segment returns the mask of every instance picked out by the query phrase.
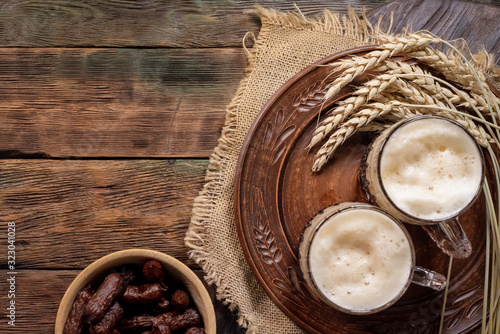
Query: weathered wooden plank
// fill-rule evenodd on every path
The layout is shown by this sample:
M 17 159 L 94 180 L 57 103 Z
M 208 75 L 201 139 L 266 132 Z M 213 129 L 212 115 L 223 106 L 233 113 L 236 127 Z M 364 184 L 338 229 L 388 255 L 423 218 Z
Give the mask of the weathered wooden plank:
M 190 219 L 193 199 L 202 187 L 208 160 L 203 160 L 42 160 L 0 160 L 0 249 L 7 250 L 7 222 L 14 222 L 16 230 L 16 268 L 63 269 L 84 267 L 91 261 L 110 252 L 130 248 L 147 248 L 165 252 L 192 266 L 193 262 L 188 259 L 188 250 L 183 241 Z
M 31 47 L 70 46 L 94 46 L 195 47 L 212 47 L 241 46 L 242 38 L 247 31 L 258 32 L 260 25 L 258 17 L 245 11 L 254 8 L 255 4 L 286 11 L 295 10 L 293 3 L 297 4 L 306 15 L 318 15 L 325 9 L 346 13 L 348 5 L 360 12 L 362 7 L 372 8 L 388 0 L 348 0 L 336 1 L 320 0 L 312 2 L 305 0 L 286 2 L 271 0 L 239 0 L 231 1 L 209 0 L 172 0 L 150 1 L 119 0 L 111 1 L 85 0 L 76 2 L 51 0 L 2 0 L 0 4 L 0 46 L 27 46 Z
M 453 40 L 461 38 L 467 41 L 471 51 L 475 53 L 483 48 L 496 56 L 496 64 L 500 64 L 500 1 L 484 1 L 490 5 L 479 4 L 468 1 L 444 0 L 440 1 L 430 0 L 416 1 L 396 0 L 382 6 L 375 8 L 368 12 L 368 16 L 374 23 L 379 15 L 385 15 L 386 19 L 382 21 L 381 28 L 386 31 L 391 23 L 386 13 L 394 12 L 394 18 L 391 31 L 400 33 L 406 26 L 415 31 L 423 29 L 428 30 L 447 40 Z
M 0 153 L 41 154 L 57 157 L 208 157 L 216 144 L 225 118 L 224 109 L 231 99 L 246 67 L 246 57 L 241 49 L 85 49 L 59 48 L 41 49 L 19 48 L 2 48 L 0 54 Z
M 15 298 L 10 299 L 7 294 L 11 287 L 7 280 L 10 276 L 6 270 L 0 270 L 0 291 L 3 291 L 0 295 L 0 316 L 2 320 L 0 324 L 0 333 L 34 333 L 47 334 L 54 333 L 55 320 L 60 301 L 74 278 L 79 274 L 80 270 L 19 270 L 15 276 Z M 236 334 L 245 332 L 237 324 L 234 315 L 219 301 L 215 300 L 215 292 L 213 287 L 207 287 L 213 301 L 217 320 L 218 333 L 225 334 Z M 13 299 L 15 303 L 15 326 L 9 325 L 7 315 L 11 312 L 7 309 Z M 201 279 L 202 272 L 198 270 L 196 272 Z
M 32 155 L 60 157 L 208 157 L 216 144 L 224 119 L 224 108 L 232 97 L 246 65 L 246 57 L 241 49 L 108 49 L 52 48 L 47 49 L 3 48 L 0 53 L 0 156 L 6 157 Z M 482 17 L 500 18 L 500 8 L 456 1 L 451 8 L 449 2 L 424 2 L 425 5 L 412 4 L 407 12 L 407 2 L 395 1 L 369 13 L 373 22 L 381 14 L 394 10 L 396 14 L 395 27 L 397 31 L 409 23 L 416 28 L 425 27 L 437 33 L 447 35 L 453 25 L 459 26 L 469 40 L 472 50 L 478 47 L 481 36 L 500 55 L 500 44 L 493 36 L 500 34 L 498 29 L 481 30 Z M 486 25 L 496 21 L 485 18 Z M 428 21 L 417 17 L 429 17 Z

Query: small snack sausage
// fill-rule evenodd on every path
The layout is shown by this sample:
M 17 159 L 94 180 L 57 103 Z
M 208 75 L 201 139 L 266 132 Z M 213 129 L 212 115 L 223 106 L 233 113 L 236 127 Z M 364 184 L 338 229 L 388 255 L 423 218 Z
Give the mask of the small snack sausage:
M 150 315 L 140 315 L 129 318 L 122 319 L 118 325 L 118 330 L 123 331 L 143 330 L 145 331 L 152 328 L 154 321 L 154 317 Z
M 171 334 L 171 330 L 169 326 L 163 318 L 155 318 L 155 322 L 153 326 L 152 333 L 155 334 Z
M 199 326 L 201 323 L 201 317 L 197 309 L 192 307 L 187 309 L 182 314 L 176 317 L 176 323 L 172 326 L 172 330 L 174 330 L 186 328 L 195 326 Z
M 171 303 L 177 310 L 182 311 L 183 311 L 189 306 L 190 300 L 188 293 L 182 290 L 176 290 L 172 295 L 171 299 Z
M 158 282 L 153 284 L 147 284 L 136 286 L 131 285 L 127 286 L 123 294 L 122 299 L 125 303 L 138 304 L 150 304 L 157 303 L 161 298 L 164 290 Z
M 176 311 L 172 311 L 156 316 L 155 318 L 155 322 L 161 322 L 165 323 L 170 326 L 174 321 L 175 317 L 176 317 L 181 314 Z
M 157 315 L 165 313 L 169 310 L 171 302 L 163 296 L 158 303 L 154 306 L 153 311 L 154 314 Z
M 178 312 L 168 312 L 164 314 L 160 315 L 156 317 L 157 321 L 161 321 L 166 323 L 172 331 L 175 331 L 195 326 L 199 326 L 201 323 L 201 317 L 199 313 L 196 309 L 191 307 L 185 310 L 184 313 L 179 314 Z
M 163 283 L 165 278 L 162 264 L 159 261 L 155 260 L 149 260 L 143 264 L 143 275 L 146 280 L 147 281 L 153 283 Z
M 124 311 L 122 307 L 117 300 L 113 304 L 108 311 L 98 323 L 91 325 L 89 330 L 90 334 L 112 334 L 115 327 L 120 321 L 123 315 Z
M 90 299 L 85 309 L 85 313 L 84 314 L 88 322 L 95 323 L 99 322 L 111 306 L 116 300 L 119 295 L 121 295 L 124 289 L 124 280 L 122 275 L 118 273 L 108 274 L 95 293 Z
M 65 325 L 63 330 L 63 334 L 80 334 L 84 326 L 85 321 L 84 314 L 86 306 L 91 297 L 94 292 L 88 284 L 84 289 L 79 292 L 74 302 L 69 314 Z
M 203 328 L 197 327 L 189 327 L 184 334 L 205 334 L 205 332 Z

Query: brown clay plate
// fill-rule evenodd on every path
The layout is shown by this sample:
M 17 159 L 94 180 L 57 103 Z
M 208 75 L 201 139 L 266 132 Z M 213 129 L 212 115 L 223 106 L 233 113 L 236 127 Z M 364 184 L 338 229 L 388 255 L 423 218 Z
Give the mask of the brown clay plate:
M 412 284 L 401 300 L 389 308 L 377 314 L 365 316 L 356 316 L 345 314 L 330 308 L 313 297 L 305 283 L 298 262 L 298 248 L 300 235 L 304 227 L 316 212 L 337 202 L 354 201 L 367 202 L 358 179 L 360 159 L 374 135 L 359 133 L 342 145 L 328 165 L 319 173 L 311 173 L 314 152 L 308 154 L 307 147 L 316 124 L 323 97 L 330 82 L 334 80 L 336 76 L 328 76 L 332 69 L 322 65 L 343 57 L 365 53 L 375 47 L 367 46 L 329 56 L 298 73 L 274 94 L 257 117 L 244 143 L 237 168 L 235 188 L 235 215 L 240 242 L 249 265 L 263 288 L 280 309 L 302 328 L 313 333 L 438 333 L 444 294 Z M 473 246 L 473 253 L 467 260 L 454 259 L 444 321 L 443 333 L 469 333 L 480 324 L 482 315 L 485 260 L 485 205 L 483 196 L 459 219 Z M 448 257 L 441 252 L 419 226 L 406 225 L 414 240 L 418 265 L 446 274 L 448 266 Z M 328 109 L 334 101 L 348 96 L 353 88 L 345 88 L 322 108 Z M 369 79 L 372 74 L 368 73 L 357 80 L 358 84 Z M 394 60 L 415 62 L 401 54 Z

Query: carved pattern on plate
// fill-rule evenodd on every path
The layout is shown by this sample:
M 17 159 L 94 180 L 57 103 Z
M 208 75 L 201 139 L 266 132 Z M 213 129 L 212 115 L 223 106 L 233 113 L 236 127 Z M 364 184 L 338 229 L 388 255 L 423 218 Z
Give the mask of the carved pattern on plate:
M 346 332 L 359 334 L 369 332 L 369 333 L 384 334 L 410 333 L 421 334 L 430 334 L 438 332 L 435 324 L 438 323 L 441 316 L 443 301 L 444 299 L 442 294 L 440 296 L 425 304 L 426 305 L 421 305 L 406 317 L 393 321 L 357 321 L 354 325 L 353 323 L 345 325 Z
M 432 334 L 437 332 L 432 324 L 428 321 L 422 321 L 416 317 L 415 319 L 410 319 L 410 322 L 403 320 L 397 320 L 389 322 L 373 321 L 360 322 L 347 324 L 344 327 L 344 333 L 361 334 L 398 334 L 402 333 L 413 334 Z
M 253 228 L 254 240 L 256 247 L 263 261 L 269 265 L 277 265 L 280 261 L 282 257 L 282 251 L 278 247 L 273 233 L 270 228 L 269 223 L 264 206 L 264 202 L 262 196 L 261 188 L 253 187 L 254 200 L 252 210 L 252 214 L 254 214 L 256 218 Z
M 434 300 L 426 306 L 422 306 L 412 313 L 407 320 L 396 321 L 389 323 L 381 323 L 374 321 L 358 322 L 354 324 L 347 324 L 344 328 L 346 332 L 359 334 L 370 333 L 391 334 L 402 333 L 433 333 L 436 328 L 432 325 L 441 318 L 441 314 L 443 301 L 443 297 Z M 445 319 L 444 323 L 447 329 L 453 329 L 460 323 L 463 318 L 472 318 L 474 314 L 482 309 L 483 301 L 482 294 L 477 292 L 483 287 L 479 285 L 457 295 L 449 304 L 446 308 L 445 313 Z
M 269 122 L 266 126 L 264 133 L 263 148 L 270 150 L 273 158 L 272 164 L 275 164 L 281 157 L 285 151 L 286 147 L 285 143 L 290 136 L 294 133 L 296 129 L 296 125 L 289 125 L 288 123 L 295 112 L 291 113 L 285 117 L 283 110 L 279 109 L 276 113 L 276 115 L 273 122 Z
M 291 105 L 296 108 L 299 112 L 308 112 L 316 107 L 322 102 L 325 95 L 330 85 L 326 80 L 321 80 L 312 85 L 308 88 L 304 90 L 300 93 L 296 95 Z
M 325 95 L 328 84 L 327 85 L 324 80 L 315 83 L 294 98 L 292 105 L 294 107 L 292 111 L 286 115 L 281 108 L 277 111 L 273 121 L 268 122 L 265 127 L 264 136 L 262 143 L 262 149 L 270 149 L 272 157 L 272 164 L 275 164 L 283 155 L 285 153 L 287 138 L 288 140 L 297 128 L 295 124 L 290 124 L 290 121 L 296 112 L 309 112 L 320 105 Z
M 445 313 L 447 328 L 451 329 L 457 326 L 463 318 L 471 318 L 474 314 L 480 310 L 482 310 L 483 302 L 482 294 L 477 292 L 482 288 L 481 284 L 471 289 L 465 291 L 455 297 L 452 302 L 450 306 L 447 306 Z
M 280 265 L 283 254 L 282 250 L 277 247 L 277 243 L 274 234 L 270 228 L 261 189 L 257 187 L 253 187 L 253 197 L 252 214 L 256 217 L 253 229 L 255 246 L 263 261 L 268 265 L 273 265 L 280 275 L 272 280 L 273 285 L 279 289 L 282 297 L 300 307 L 305 307 L 304 300 L 309 299 L 312 297 L 309 293 L 305 282 L 299 279 L 297 272 L 292 266 L 288 266 L 284 270 Z M 317 298 L 313 297 L 314 302 L 318 302 Z
M 289 301 L 301 307 L 305 307 L 304 301 L 306 298 L 303 288 L 305 283 L 299 280 L 296 271 L 290 265 L 287 269 L 287 281 L 277 278 L 273 279 L 273 284 L 280 289 L 282 296 Z M 283 276 L 286 274 L 280 271 Z

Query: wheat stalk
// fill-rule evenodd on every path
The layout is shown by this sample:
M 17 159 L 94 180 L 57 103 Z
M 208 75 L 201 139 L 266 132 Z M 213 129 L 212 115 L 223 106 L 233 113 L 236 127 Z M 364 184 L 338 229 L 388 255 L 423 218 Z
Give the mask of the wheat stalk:
M 455 56 L 451 55 L 449 56 L 442 52 L 427 47 L 426 49 L 417 51 L 410 52 L 409 55 L 417 59 L 421 62 L 435 69 L 442 74 L 449 80 L 460 84 L 465 90 L 469 90 L 482 111 L 489 112 L 491 108 L 486 99 L 494 100 L 496 104 L 500 104 L 500 99 L 493 95 L 489 88 L 484 75 L 480 72 L 475 72 L 471 66 L 467 66 L 462 60 Z M 477 73 L 479 80 L 475 80 L 475 73 Z M 486 97 L 484 91 L 488 92 Z
M 402 62 L 395 62 L 390 60 L 386 60 L 381 64 L 373 69 L 378 70 L 388 70 L 385 74 L 391 77 L 402 76 L 413 83 L 410 85 L 406 84 L 405 81 L 399 80 L 393 89 L 406 96 L 406 100 L 412 103 L 427 105 L 436 105 L 442 108 L 446 107 L 444 101 L 451 105 L 456 104 L 466 107 L 477 107 L 482 111 L 490 110 L 485 100 L 474 99 L 464 91 L 457 89 L 451 90 L 440 85 L 433 76 L 423 70 L 419 67 Z M 445 112 L 445 116 L 456 120 L 471 132 L 482 146 L 487 146 L 491 139 L 482 128 L 478 128 L 475 123 L 465 117 L 453 113 Z M 323 126 L 318 127 L 310 146 L 312 147 L 325 138 L 345 117 L 340 117 L 340 115 L 334 115 L 330 118 L 325 119 Z M 383 89 L 386 90 L 396 81 L 385 79 L 387 84 Z M 439 59 L 446 57 L 442 52 L 438 58 Z M 405 102 L 405 99 L 396 98 L 397 100 Z M 375 95 L 380 95 L 383 91 L 379 91 Z
M 490 108 L 486 100 L 479 95 L 474 93 L 469 94 L 467 91 L 456 88 L 453 90 L 441 86 L 430 73 L 415 65 L 410 65 L 404 62 L 397 62 L 389 60 L 385 60 L 379 67 L 374 68 L 374 70 L 386 72 L 388 74 L 403 76 L 405 79 L 410 80 L 421 88 L 427 91 L 431 94 L 435 95 L 434 98 L 438 98 L 449 101 L 454 104 L 465 107 L 470 108 L 476 107 L 484 113 L 490 112 Z
M 459 50 L 449 43 L 429 33 L 423 32 L 419 32 L 402 37 L 380 34 L 377 38 L 383 43 L 380 47 L 389 50 L 393 50 L 396 45 L 405 45 L 402 51 L 415 58 L 421 62 L 437 70 L 449 80 L 459 83 L 464 88 L 474 94 L 475 100 L 480 104 L 482 111 L 487 112 L 491 110 L 492 104 L 499 105 L 500 101 L 489 89 L 484 74 L 475 70 L 471 64 L 465 62 Z M 447 54 L 438 50 L 429 47 L 429 44 L 438 44 L 444 43 L 453 49 L 451 53 Z M 495 102 L 488 104 L 485 98 Z
M 338 147 L 358 129 L 366 126 L 374 119 L 382 115 L 389 113 L 392 109 L 393 105 L 389 103 L 385 104 L 381 103 L 366 104 L 363 109 L 357 112 L 331 135 L 327 141 L 320 149 L 316 155 L 313 167 L 313 171 L 319 171 L 329 159 Z
M 397 37 L 386 35 L 381 35 L 377 38 L 383 43 L 379 48 L 382 50 L 376 50 L 368 53 L 362 57 L 356 57 L 336 62 L 331 65 L 338 71 L 344 71 L 332 83 L 325 96 L 326 100 L 334 96 L 355 78 L 366 71 L 379 65 L 385 60 L 400 52 L 405 52 L 417 59 L 421 62 L 437 70 L 450 80 L 458 83 L 465 89 L 469 90 L 478 97 L 480 97 L 484 94 L 484 90 L 489 90 L 485 78 L 483 74 L 479 74 L 479 80 L 474 80 L 475 73 L 461 59 L 429 47 L 428 44 L 444 42 L 443 40 L 426 33 L 421 33 L 417 34 L 411 34 L 405 37 Z M 491 99 L 496 99 L 496 104 L 500 103 L 500 100 L 492 95 L 487 97 Z M 476 100 L 482 103 L 481 98 Z M 487 104 L 481 104 L 483 108 Z
M 488 147 L 492 139 L 485 131 L 482 127 L 480 127 L 469 118 L 461 115 L 452 104 L 450 107 L 454 112 L 443 110 L 422 108 L 422 105 L 427 105 L 429 106 L 436 105 L 443 109 L 447 109 L 445 104 L 435 95 L 430 95 L 423 91 L 419 90 L 413 81 L 409 83 L 399 79 L 396 83 L 397 91 L 406 93 L 406 96 L 385 91 L 384 93 L 378 95 L 373 98 L 373 102 L 387 103 L 404 106 L 406 108 L 395 108 L 388 114 L 379 117 L 379 120 L 394 123 L 402 119 L 413 117 L 427 113 L 441 114 L 456 121 L 464 127 L 473 135 L 481 146 Z M 433 89 L 439 95 L 439 88 Z M 422 103 L 416 105 L 409 103 Z M 446 95 L 442 98 L 446 101 Z M 377 131 L 377 128 L 373 128 L 373 131 Z M 439 87 L 439 82 L 435 84 Z M 363 129 L 365 132 L 369 129 Z
M 420 89 L 415 84 L 406 82 L 405 80 L 399 79 L 395 82 L 400 90 L 408 95 L 408 100 L 421 105 L 435 105 L 442 108 L 441 110 L 437 110 L 436 114 L 440 114 L 456 121 L 468 130 L 475 138 L 481 146 L 488 147 L 491 140 L 491 137 L 480 127 L 475 124 L 472 120 L 457 113 L 454 105 L 448 99 L 449 108 L 456 112 L 445 111 L 446 105 L 439 99 L 435 96 L 440 94 L 440 87 L 439 83 L 435 83 L 436 87 L 436 95 L 431 95 Z M 447 99 L 444 95 L 445 101 Z
M 379 95 L 397 79 L 396 77 L 388 74 L 382 74 L 364 84 L 363 87 L 354 92 L 352 96 L 345 100 L 339 103 L 339 105 L 330 111 L 328 117 L 323 120 L 316 128 L 309 146 L 310 149 L 323 140 L 329 134 L 345 119 L 359 109 L 360 106 L 372 100 L 374 96 Z
M 386 59 L 380 64 L 372 68 L 376 70 L 387 70 L 387 72 L 379 75 L 375 78 L 365 83 L 363 87 L 354 92 L 352 96 L 345 100 L 339 103 L 339 105 L 330 111 L 328 115 L 316 128 L 308 148 L 310 149 L 321 142 L 347 118 L 359 109 L 360 106 L 369 102 L 376 96 L 381 96 L 383 92 L 392 86 L 396 80 L 398 75 L 406 75 L 404 78 L 410 80 L 415 84 L 411 86 L 404 84 L 399 79 L 399 84 L 392 88 L 394 90 L 400 90 L 404 94 L 408 96 L 412 103 L 431 105 L 436 104 L 442 107 L 446 107 L 442 101 L 454 103 L 461 103 L 462 106 L 469 106 L 474 100 L 463 91 L 457 90 L 456 94 L 449 89 L 442 87 L 439 83 L 434 80 L 434 77 L 417 66 L 413 66 L 403 62 L 396 62 Z M 484 132 L 473 128 L 473 122 L 467 122 L 461 117 L 452 116 L 462 124 L 471 130 L 482 144 L 488 141 L 484 136 Z M 358 57 L 353 58 L 342 62 L 343 66 L 357 62 L 363 63 L 365 67 L 372 62 L 367 61 L 363 61 Z M 427 91 L 433 95 L 425 94 L 420 87 Z
M 380 38 L 381 41 L 385 41 L 379 48 L 380 50 L 371 51 L 361 58 L 359 57 L 354 57 L 355 61 L 340 61 L 333 64 L 331 66 L 335 67 L 336 71 L 343 71 L 340 76 L 333 81 L 325 96 L 325 100 L 327 100 L 334 96 L 344 87 L 348 84 L 356 77 L 362 74 L 366 71 L 378 65 L 383 61 L 401 52 L 408 52 L 420 50 L 430 43 L 436 43 L 441 39 L 430 36 L 420 36 L 417 34 L 411 34 L 406 37 L 391 38 L 382 36 Z

